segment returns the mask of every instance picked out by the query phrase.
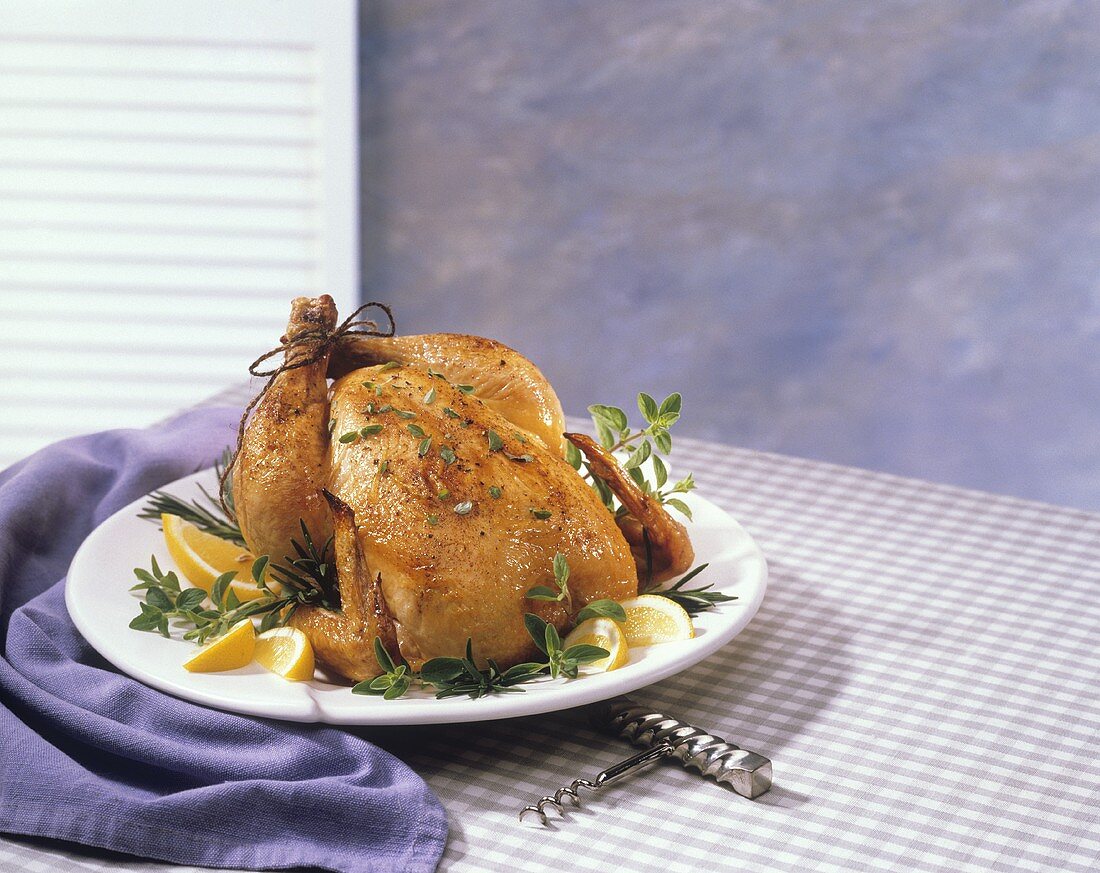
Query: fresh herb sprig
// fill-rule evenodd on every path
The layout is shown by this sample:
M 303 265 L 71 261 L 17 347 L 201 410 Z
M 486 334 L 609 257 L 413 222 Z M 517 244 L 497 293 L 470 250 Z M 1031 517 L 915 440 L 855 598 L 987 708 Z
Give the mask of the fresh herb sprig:
M 570 593 L 568 587 L 568 582 L 570 571 L 567 561 L 564 555 L 560 553 L 556 553 L 553 559 L 553 571 L 557 590 L 545 585 L 534 586 L 526 592 L 525 597 L 527 599 L 556 602 L 570 601 Z
M 150 570 L 135 568 L 134 572 L 139 581 L 131 590 L 144 591 L 144 599 L 140 604 L 140 613 L 128 625 L 135 630 L 156 632 L 169 637 L 169 620 L 190 626 L 183 638 L 201 644 L 224 634 L 237 622 L 254 616 L 265 615 L 263 630 L 282 624 L 299 601 L 296 594 L 277 595 L 273 593 L 242 603 L 230 586 L 237 572 L 231 571 L 217 577 L 209 592 L 195 587 L 183 588 L 175 571 L 163 572 L 153 555 Z M 253 578 L 262 577 L 267 561 L 266 557 L 253 562 Z M 210 606 L 203 605 L 208 599 Z
M 354 693 L 380 695 L 387 700 L 395 699 L 404 695 L 407 691 L 413 678 L 406 665 L 396 665 L 379 638 L 375 636 L 373 644 L 376 659 L 379 665 L 385 672 L 381 675 L 370 680 L 359 683 L 352 689 Z
M 231 477 L 226 482 L 224 497 L 229 514 L 225 512 L 220 502 L 201 485 L 198 485 L 203 497 L 187 501 L 160 490 L 152 492 L 137 517 L 160 524 L 162 514 L 176 515 L 205 532 L 244 547 L 245 542 L 236 518 Z M 215 466 L 216 477 L 221 481 L 223 471 L 231 456 L 228 448 Z
M 311 604 L 338 610 L 339 601 L 335 583 L 335 569 L 331 559 L 332 537 L 319 549 L 302 521 L 303 543 L 291 540 L 298 557 L 287 557 L 284 564 L 271 563 L 267 555 L 256 558 L 251 567 L 252 578 L 262 595 L 242 603 L 230 585 L 238 575 L 235 570 L 217 576 L 209 592 L 195 587 L 183 588 L 175 571 L 163 571 L 153 555 L 150 569 L 135 568 L 134 573 L 139 582 L 130 589 L 144 592 L 139 614 L 128 625 L 135 630 L 156 632 L 169 637 L 169 621 L 176 621 L 188 627 L 183 637 L 201 644 L 223 635 L 239 620 L 263 615 L 260 632 L 285 624 L 300 605 Z M 277 593 L 269 585 L 269 577 L 280 584 Z
M 711 590 L 713 583 L 698 588 L 688 589 L 683 586 L 708 567 L 709 563 L 704 563 L 693 569 L 669 588 L 648 591 L 647 593 L 665 597 L 677 603 L 693 616 L 713 608 L 719 604 L 737 600 L 739 597 L 727 595 Z
M 489 659 L 487 669 L 478 668 L 472 656 L 472 640 L 468 638 L 464 658 L 445 657 L 433 658 L 425 663 L 420 672 L 421 680 L 436 687 L 436 699 L 466 695 L 476 699 L 495 693 L 520 692 L 524 690 L 514 686 L 538 677 L 541 665 L 529 664 L 518 664 L 502 672 L 494 659 Z
M 659 404 L 652 396 L 642 392 L 637 395 L 638 408 L 647 425 L 636 430 L 631 428 L 626 411 L 614 406 L 596 404 L 589 407 L 599 443 L 611 452 L 630 450 L 622 465 L 630 477 L 642 490 L 663 504 L 673 507 L 690 519 L 691 508 L 676 495 L 688 493 L 695 488 L 695 482 L 691 474 L 669 485 L 667 465 L 660 455 L 668 456 L 673 448 L 670 428 L 681 418 L 682 400 L 680 393 L 672 393 Z M 583 460 L 579 451 L 570 442 L 566 449 L 567 460 L 577 469 L 586 468 L 586 475 L 608 508 L 616 512 L 616 501 L 610 488 Z M 649 480 L 641 467 L 649 460 L 654 480 Z
M 426 661 L 418 674 L 408 671 L 405 665 L 398 666 L 377 636 L 374 641 L 375 657 L 384 673 L 378 677 L 360 682 L 351 689 L 354 694 L 382 695 L 383 699 L 390 700 L 403 696 L 415 681 L 435 687 L 437 699 L 466 695 L 476 699 L 496 693 L 521 692 L 525 689 L 513 687 L 543 675 L 548 666 L 544 664 L 520 664 L 503 671 L 494 660 L 489 659 L 487 669 L 478 668 L 473 659 L 471 638 L 467 640 L 465 658 L 439 657 Z
M 608 657 L 611 653 L 601 647 L 585 644 L 581 644 L 563 648 L 560 636 L 555 627 L 532 613 L 525 613 L 524 618 L 525 625 L 536 646 L 547 656 L 548 660 L 545 664 L 539 665 L 539 672 L 548 672 L 551 677 L 556 678 L 560 675 L 577 678 L 579 666 Z

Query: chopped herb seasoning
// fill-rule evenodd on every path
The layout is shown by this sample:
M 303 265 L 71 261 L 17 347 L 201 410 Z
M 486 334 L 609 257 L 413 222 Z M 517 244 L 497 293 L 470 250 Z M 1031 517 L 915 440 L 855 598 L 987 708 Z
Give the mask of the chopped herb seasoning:
M 419 443 L 418 453 L 420 457 L 424 457 L 430 449 L 432 438 L 430 437 L 426 437 Z
M 552 515 L 551 511 L 543 509 L 535 509 L 533 508 L 529 510 L 533 516 L 538 519 L 543 520 L 550 518 Z
M 383 424 L 371 424 L 373 425 L 364 426 L 359 433 L 364 438 L 370 435 L 379 433 L 383 428 Z
M 457 504 L 454 507 L 454 513 L 461 515 L 466 515 L 472 510 L 474 505 L 472 501 L 467 500 Z
M 379 467 L 379 475 L 385 475 L 388 473 L 389 465 L 389 460 L 387 459 L 382 461 Z
M 440 449 L 440 455 L 445 464 L 448 466 L 456 461 L 456 456 L 452 448 L 448 446 L 442 446 Z
M 402 365 L 395 361 L 389 361 L 379 367 L 379 372 L 384 372 L 398 368 Z
M 473 385 L 465 384 L 462 384 L 455 386 L 461 393 L 466 394 L 472 394 L 475 389 Z
M 449 406 L 443 408 L 444 414 L 448 417 L 456 419 L 460 417 L 458 413 Z
M 425 434 L 424 430 L 416 424 L 411 423 L 406 426 L 408 432 L 417 438 L 423 438 Z
M 402 410 L 394 410 L 395 415 L 403 419 L 412 419 L 416 417 L 416 413 L 410 411 Z
M 500 487 L 493 485 L 495 486 L 490 486 L 488 490 L 490 495 L 494 499 L 499 499 L 502 495 L 502 490 Z
M 444 488 L 444 489 L 440 490 L 437 495 L 440 500 L 447 500 L 450 496 L 449 490 Z
M 493 430 L 490 429 L 486 431 L 487 435 L 489 451 L 492 452 L 498 451 L 502 449 L 504 444 L 500 436 Z
M 437 393 L 434 387 L 429 390 L 423 399 L 424 405 L 429 405 L 433 403 L 436 398 Z
M 427 523 L 432 526 L 436 526 L 439 522 L 439 518 L 437 514 L 430 514 L 427 518 Z
M 338 439 L 338 441 L 343 444 L 348 444 L 353 442 L 358 438 L 359 434 L 355 431 L 351 431 L 343 434 Z

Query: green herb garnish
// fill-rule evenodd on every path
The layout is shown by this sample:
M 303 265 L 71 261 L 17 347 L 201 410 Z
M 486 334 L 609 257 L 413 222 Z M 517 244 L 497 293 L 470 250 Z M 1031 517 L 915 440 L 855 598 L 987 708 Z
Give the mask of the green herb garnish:
M 560 553 L 556 553 L 553 560 L 553 571 L 557 590 L 544 585 L 535 586 L 526 592 L 525 598 L 529 599 L 559 602 L 568 600 L 570 596 L 567 584 L 570 572 L 566 557 Z
M 693 616 L 713 608 L 718 604 L 734 601 L 739 597 L 726 595 L 719 592 L 708 590 L 713 587 L 713 583 L 699 588 L 686 589 L 682 586 L 707 568 L 710 564 L 704 563 L 689 572 L 669 588 L 648 591 L 648 593 L 665 597 L 677 603 Z
M 643 392 L 637 395 L 638 408 L 647 425 L 634 432 L 630 427 L 626 413 L 618 407 L 596 404 L 588 407 L 600 443 L 611 452 L 629 449 L 629 456 L 621 463 L 629 476 L 645 493 L 652 496 L 659 502 L 676 509 L 690 519 L 691 513 L 690 507 L 675 495 L 687 493 L 695 488 L 695 482 L 690 474 L 667 488 L 668 478 L 667 466 L 657 453 L 669 454 L 673 444 L 668 430 L 680 419 L 682 400 L 680 393 L 670 394 L 660 405 L 649 395 Z M 580 452 L 570 445 L 566 448 L 566 460 L 577 469 L 586 466 L 586 475 L 607 507 L 613 511 L 620 511 L 610 488 L 592 470 L 590 465 L 584 465 Z M 653 471 L 653 481 L 649 480 L 641 468 L 649 460 Z
M 244 548 L 246 544 L 235 516 L 231 477 L 226 480 L 224 498 L 228 513 L 223 509 L 222 504 L 200 484 L 202 498 L 190 501 L 185 501 L 163 491 L 154 491 L 138 514 L 140 518 L 160 524 L 162 514 L 175 515 L 205 532 L 234 543 Z M 225 466 L 231 457 L 231 452 L 227 449 L 220 460 L 213 466 L 220 482 Z

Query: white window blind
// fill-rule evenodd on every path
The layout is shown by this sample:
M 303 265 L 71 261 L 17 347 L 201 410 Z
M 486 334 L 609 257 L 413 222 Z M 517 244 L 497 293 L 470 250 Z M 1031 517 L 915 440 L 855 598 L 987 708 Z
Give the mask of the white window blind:
M 58 438 L 86 431 L 148 424 L 245 376 L 248 363 L 279 340 L 292 296 L 328 292 L 344 312 L 350 311 L 358 294 L 356 24 L 353 0 L 237 0 L 34 2 L 0 0 L 0 443 L 0 467 Z

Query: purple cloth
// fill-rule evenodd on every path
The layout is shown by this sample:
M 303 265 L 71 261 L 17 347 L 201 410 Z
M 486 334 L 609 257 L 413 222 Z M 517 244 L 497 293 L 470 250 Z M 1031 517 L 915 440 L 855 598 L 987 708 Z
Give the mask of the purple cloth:
M 92 650 L 75 629 L 64 606 L 63 581 L 74 552 L 91 530 L 115 511 L 153 489 L 211 463 L 232 439 L 239 409 L 196 410 L 147 431 L 115 431 L 73 439 L 47 448 L 0 475 L 0 832 L 66 840 L 155 859 L 208 866 L 265 869 L 311 866 L 337 871 L 434 870 L 448 834 L 444 810 L 422 780 L 394 756 L 345 731 L 328 727 L 295 725 L 223 713 L 169 697 L 118 673 Z M 129 579 L 103 581 L 128 586 Z

